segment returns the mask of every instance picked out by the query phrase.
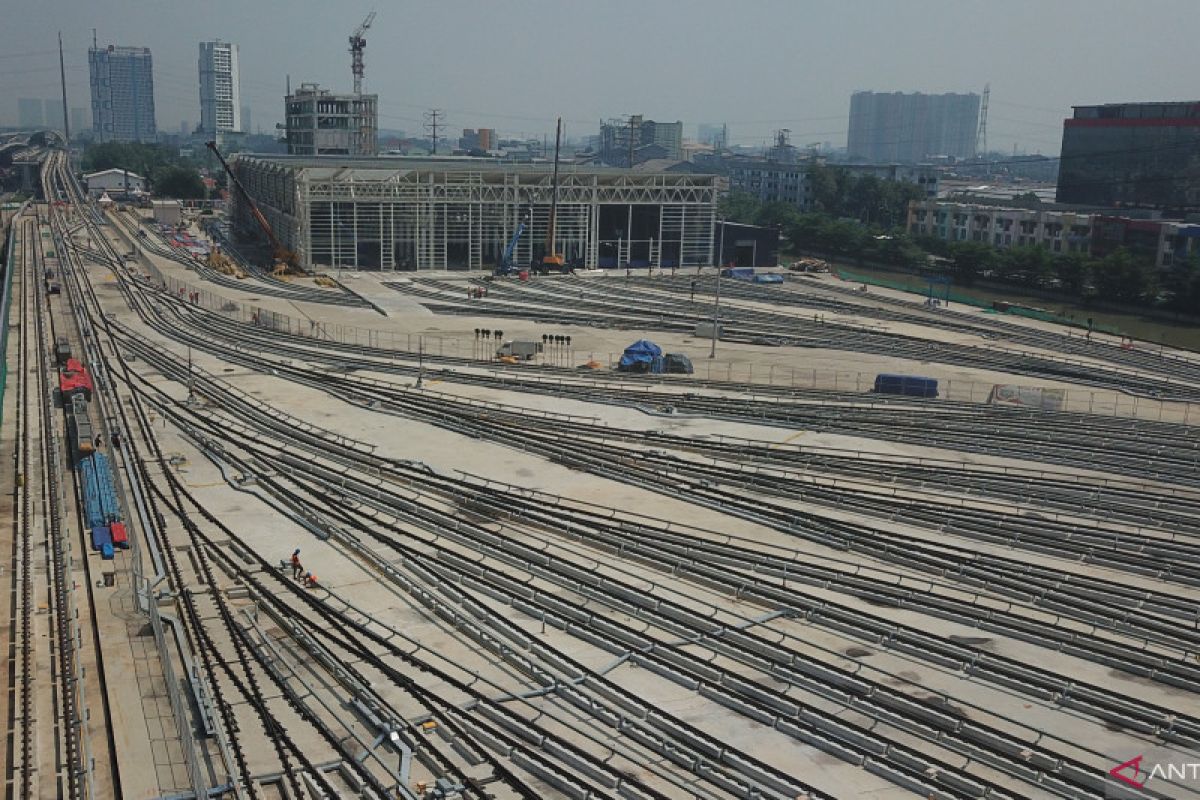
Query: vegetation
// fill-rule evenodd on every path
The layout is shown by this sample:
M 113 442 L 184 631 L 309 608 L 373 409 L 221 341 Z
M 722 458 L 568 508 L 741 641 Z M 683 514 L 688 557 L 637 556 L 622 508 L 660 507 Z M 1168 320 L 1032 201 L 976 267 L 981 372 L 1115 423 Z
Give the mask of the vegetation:
M 179 157 L 177 152 L 163 145 L 152 144 L 108 142 L 93 145 L 84 150 L 82 162 L 84 169 L 89 172 L 115 168 L 127 170 L 147 178 L 151 192 L 160 196 L 185 199 L 204 199 L 205 189 L 196 166 L 192 161 Z
M 856 178 L 840 170 L 819 166 L 812 176 L 816 210 L 805 214 L 789 203 L 762 203 L 749 194 L 734 191 L 721 201 L 719 212 L 731 221 L 776 227 L 788 238 L 794 251 L 809 252 L 908 269 L 947 273 L 957 284 L 969 286 L 979 280 L 1056 292 L 1066 299 L 1085 303 L 1094 299 L 1134 306 L 1163 306 L 1182 313 L 1200 314 L 1200 260 L 1194 258 L 1163 274 L 1149 259 L 1121 248 L 1100 258 L 1081 252 L 1058 254 L 1038 246 L 997 249 L 984 242 L 948 242 L 935 237 L 910 237 L 904 229 L 907 203 L 921 194 L 917 186 L 868 177 Z

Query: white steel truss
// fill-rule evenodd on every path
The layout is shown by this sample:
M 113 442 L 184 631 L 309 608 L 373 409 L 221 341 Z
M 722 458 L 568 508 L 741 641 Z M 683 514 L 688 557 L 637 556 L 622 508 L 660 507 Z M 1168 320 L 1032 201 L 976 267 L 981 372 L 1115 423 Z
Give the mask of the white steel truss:
M 392 269 L 484 269 L 497 262 L 522 220 L 527 226 L 514 255 L 515 264 L 530 263 L 545 254 L 552 189 L 550 172 L 544 166 L 423 162 L 415 164 L 385 160 L 291 159 L 239 155 L 234 165 L 239 177 L 285 245 L 296 252 L 305 268 L 335 267 Z M 585 266 L 634 264 L 660 267 L 711 263 L 717 189 L 714 176 L 670 173 L 642 174 L 619 170 L 568 167 L 560 179 L 555 251 Z M 257 229 L 246 205 L 235 195 L 232 218 L 237 230 L 256 236 Z

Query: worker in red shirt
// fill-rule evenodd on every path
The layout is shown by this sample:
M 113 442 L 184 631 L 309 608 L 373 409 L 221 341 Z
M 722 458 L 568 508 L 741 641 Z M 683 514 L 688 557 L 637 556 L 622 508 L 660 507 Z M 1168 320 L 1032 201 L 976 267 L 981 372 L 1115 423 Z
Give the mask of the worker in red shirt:
M 296 548 L 291 557 L 291 563 L 293 574 L 293 579 L 299 579 L 302 568 L 301 562 L 299 556 L 300 550 Z

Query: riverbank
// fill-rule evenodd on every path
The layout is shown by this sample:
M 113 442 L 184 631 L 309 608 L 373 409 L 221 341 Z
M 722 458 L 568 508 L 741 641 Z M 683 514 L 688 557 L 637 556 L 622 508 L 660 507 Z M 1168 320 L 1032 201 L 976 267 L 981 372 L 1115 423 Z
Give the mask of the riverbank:
M 1089 308 L 1017 289 L 989 287 L 985 288 L 953 285 L 952 296 L 971 298 L 977 304 L 989 306 L 997 300 L 1041 309 L 1074 322 L 1077 326 L 1086 327 L 1088 318 L 1092 319 L 1097 328 L 1147 342 L 1200 352 L 1200 326 L 1149 318 L 1134 311 L 1125 313 Z M 911 273 L 884 269 L 874 266 L 864 266 L 835 262 L 836 268 L 850 274 L 885 281 L 886 285 L 926 297 L 930 289 L 928 280 Z M 934 294 L 939 297 L 943 296 L 945 287 L 934 285 Z

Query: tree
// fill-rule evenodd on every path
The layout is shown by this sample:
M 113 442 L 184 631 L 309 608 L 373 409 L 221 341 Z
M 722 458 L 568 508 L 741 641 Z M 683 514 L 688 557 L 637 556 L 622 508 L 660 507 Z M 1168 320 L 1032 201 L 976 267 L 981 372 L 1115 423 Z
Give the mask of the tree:
M 1070 253 L 1055 259 L 1054 264 L 1054 270 L 1062 284 L 1062 288 L 1078 297 L 1085 297 L 1094 292 L 1092 260 L 1082 253 Z
M 152 183 L 154 191 L 160 196 L 182 199 L 203 199 L 206 195 L 206 190 L 198 172 L 192 168 L 176 166 L 158 167 L 152 175 Z
M 956 280 L 963 285 L 971 285 L 981 272 L 985 271 L 994 264 L 996 254 L 990 245 L 982 242 L 959 242 L 951 247 L 951 269 Z
M 789 227 L 799 218 L 800 212 L 793 204 L 779 201 L 773 201 L 761 205 L 753 219 L 754 224 L 767 227 L 778 227 L 782 229 Z
M 1095 278 L 1099 299 L 1136 304 L 1152 302 L 1157 296 L 1157 269 L 1150 259 L 1136 258 L 1126 248 L 1119 248 L 1101 259 L 1096 265 L 1096 274 Z
M 836 216 L 842 213 L 846 176 L 845 170 L 837 170 L 817 163 L 809 167 L 808 174 L 810 189 L 816 208 L 828 214 Z
M 743 191 L 731 191 L 721 199 L 718 205 L 718 214 L 729 221 L 747 224 L 753 224 L 763 205 L 758 198 L 751 194 Z

